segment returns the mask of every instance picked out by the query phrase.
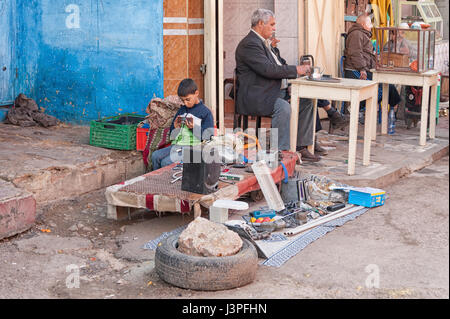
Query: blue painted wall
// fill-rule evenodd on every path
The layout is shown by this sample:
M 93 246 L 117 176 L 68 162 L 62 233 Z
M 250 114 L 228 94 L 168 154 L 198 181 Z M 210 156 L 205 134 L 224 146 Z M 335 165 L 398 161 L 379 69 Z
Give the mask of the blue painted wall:
M 143 114 L 148 103 L 154 96 L 163 97 L 163 0 L 16 0 L 18 23 L 17 55 L 18 79 L 16 92 L 22 92 L 35 99 L 48 113 L 57 117 L 61 120 L 76 123 L 87 123 L 94 119 L 130 112 L 137 112 Z

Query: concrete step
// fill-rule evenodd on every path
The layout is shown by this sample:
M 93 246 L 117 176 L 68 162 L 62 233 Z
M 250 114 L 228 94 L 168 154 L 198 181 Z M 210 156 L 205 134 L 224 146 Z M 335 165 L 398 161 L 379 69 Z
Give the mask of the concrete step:
M 29 229 L 34 224 L 36 216 L 36 202 L 32 194 L 24 190 L 17 188 L 11 183 L 0 180 L 0 239 L 1 239 L 15 235 Z
M 81 126 L 62 125 L 53 128 L 31 127 L 24 128 L 11 125 L 0 124 L 0 180 L 10 182 L 14 187 L 25 190 L 33 195 L 38 206 L 53 201 L 74 198 L 80 195 L 112 185 L 140 175 L 145 171 L 141 152 L 133 151 L 120 151 L 101 148 L 89 145 L 89 127 Z

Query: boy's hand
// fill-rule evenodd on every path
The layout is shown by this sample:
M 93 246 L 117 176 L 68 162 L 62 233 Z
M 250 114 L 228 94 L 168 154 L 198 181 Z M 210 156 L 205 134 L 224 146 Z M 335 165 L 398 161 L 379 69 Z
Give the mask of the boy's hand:
M 187 118 L 185 123 L 186 125 L 189 129 L 193 129 L 194 127 L 194 123 L 192 118 Z
M 181 119 L 179 115 L 175 120 L 174 123 L 174 128 L 180 128 L 181 126 Z

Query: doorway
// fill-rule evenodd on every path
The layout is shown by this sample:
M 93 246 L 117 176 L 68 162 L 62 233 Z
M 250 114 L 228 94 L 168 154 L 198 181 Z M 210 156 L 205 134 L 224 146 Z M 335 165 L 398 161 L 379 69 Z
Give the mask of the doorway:
M 12 104 L 14 99 L 14 67 L 13 62 L 15 43 L 14 39 L 15 35 L 14 28 L 14 24 L 13 5 L 11 1 L 0 1 L 0 30 L 2 30 L 0 33 L 0 106 Z

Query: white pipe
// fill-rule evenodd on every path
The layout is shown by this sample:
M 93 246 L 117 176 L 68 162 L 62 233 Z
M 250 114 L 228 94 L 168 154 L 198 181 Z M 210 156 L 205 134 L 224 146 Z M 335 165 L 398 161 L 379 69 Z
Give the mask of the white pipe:
M 338 218 L 342 217 L 349 214 L 364 208 L 365 207 L 359 206 L 355 206 L 357 207 L 352 207 L 350 208 L 348 207 L 342 210 L 333 213 L 310 222 L 304 225 L 302 225 L 291 230 L 284 232 L 284 235 L 289 236 L 297 235 L 298 234 L 304 231 L 308 230 L 317 226 Z

